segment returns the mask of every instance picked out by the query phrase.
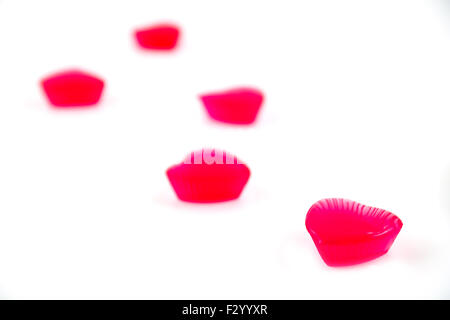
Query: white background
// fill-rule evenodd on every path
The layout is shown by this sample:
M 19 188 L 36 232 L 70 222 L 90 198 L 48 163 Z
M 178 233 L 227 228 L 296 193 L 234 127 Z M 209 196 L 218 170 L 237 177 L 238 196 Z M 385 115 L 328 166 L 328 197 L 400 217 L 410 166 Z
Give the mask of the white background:
M 383 0 L 325 1 L 230 1 L 43 1 L 0 0 L 0 298 L 150 298 L 223 299 L 378 298 L 450 298 L 450 3 L 442 1 Z M 314 202 L 325 197 L 343 197 L 392 211 L 403 220 L 404 226 L 388 255 L 372 262 L 349 268 L 329 268 L 322 262 L 304 226 L 305 213 Z M 239 201 L 212 205 L 196 205 L 179 202 L 165 176 L 165 169 L 183 159 L 188 152 L 205 147 L 216 147 L 233 153 L 249 165 L 253 174 Z M 107 83 L 101 104 L 93 109 L 60 111 L 49 106 L 37 83 L 42 77 L 68 67 L 79 67 L 103 77 Z M 266 100 L 257 123 L 249 128 L 222 125 L 208 120 L 197 95 L 239 85 L 255 86 L 265 92 Z M 183 32 L 179 49 L 167 55 L 138 51 L 131 35 L 135 28 L 166 20 L 179 24 Z

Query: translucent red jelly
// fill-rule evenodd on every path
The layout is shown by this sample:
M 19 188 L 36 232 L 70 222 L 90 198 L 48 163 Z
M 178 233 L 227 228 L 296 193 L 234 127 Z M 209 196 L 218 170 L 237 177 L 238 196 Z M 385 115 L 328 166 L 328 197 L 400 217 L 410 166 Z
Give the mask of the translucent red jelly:
M 376 258 L 386 253 L 390 248 L 402 227 L 402 221 L 396 216 L 390 212 L 380 209 L 363 205 L 353 201 L 344 199 L 325 199 L 317 202 L 309 209 L 306 218 L 306 227 L 312 238 L 322 258 L 327 265 L 332 266 L 347 266 L 362 263 Z
M 76 70 L 68 70 L 49 76 L 41 81 L 41 85 L 51 104 L 58 107 L 88 106 L 96 104 L 100 99 L 104 86 L 104 81 L 94 76 L 82 71 Z
M 231 154 L 217 150 L 203 150 L 192 152 L 183 163 L 172 166 L 166 172 L 168 178 L 176 194 L 180 200 L 190 202 L 200 203 L 221 202 L 235 199 L 239 197 L 250 176 L 250 171 L 248 167 Z
M 137 41 L 140 46 L 145 49 L 158 50 L 170 50 L 175 48 L 177 44 L 180 32 L 178 27 L 173 25 L 167 24 L 159 24 L 146 28 L 135 31 L 135 36 Z
M 237 88 L 221 92 L 206 94 L 200 97 L 210 117 L 218 121 L 234 124 L 250 124 L 254 122 L 263 102 L 263 94 L 259 90 L 248 88 Z

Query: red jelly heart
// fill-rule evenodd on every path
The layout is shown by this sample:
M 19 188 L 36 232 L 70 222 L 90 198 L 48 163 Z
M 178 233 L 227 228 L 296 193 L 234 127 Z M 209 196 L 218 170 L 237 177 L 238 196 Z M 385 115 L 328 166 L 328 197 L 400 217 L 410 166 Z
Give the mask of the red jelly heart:
M 95 105 L 100 99 L 104 86 L 104 81 L 94 76 L 84 72 L 76 70 L 69 70 L 52 75 L 42 80 L 41 85 L 49 100 L 52 105 L 60 107 L 83 106 Z
M 138 43 L 142 48 L 156 50 L 170 50 L 174 48 L 177 44 L 180 32 L 178 27 L 173 25 L 165 24 L 159 24 L 146 28 L 135 31 L 135 36 Z
M 376 258 L 387 253 L 401 229 L 403 224 L 399 218 L 390 212 L 380 209 L 363 205 L 353 201 L 344 199 L 326 199 L 316 202 L 309 210 L 306 217 L 306 227 L 312 238 L 322 258 L 327 265 L 332 266 L 344 266 L 362 263 Z
M 202 150 L 200 151 L 192 152 L 183 163 L 170 167 L 166 172 L 168 178 L 175 192 L 180 200 L 199 203 L 218 202 L 236 199 L 240 195 L 250 176 L 250 171 L 248 167 L 231 154 L 217 150 Z
M 200 97 L 207 111 L 212 118 L 218 121 L 235 124 L 250 124 L 254 122 L 263 101 L 263 94 L 259 90 L 248 88 L 237 88 L 231 90 L 203 95 Z

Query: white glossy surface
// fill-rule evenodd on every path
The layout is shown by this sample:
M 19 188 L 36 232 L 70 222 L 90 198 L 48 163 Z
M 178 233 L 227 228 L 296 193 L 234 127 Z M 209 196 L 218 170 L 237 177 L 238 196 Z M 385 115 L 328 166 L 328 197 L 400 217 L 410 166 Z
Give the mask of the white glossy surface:
M 0 296 L 4 298 L 289 298 L 450 298 L 450 58 L 450 5 L 443 1 L 390 0 L 372 1 L 210 1 L 34 1 L 0 1 Z M 305 213 L 314 202 L 324 197 L 343 197 L 391 211 L 403 219 L 404 226 L 388 255 L 365 265 L 342 269 L 330 269 L 321 260 L 304 226 Z M 164 174 L 165 168 L 183 159 L 188 152 L 204 147 L 222 148 L 237 155 L 250 166 L 253 174 L 239 202 L 197 206 L 178 202 Z M 37 84 L 40 78 L 55 70 L 75 65 L 103 76 L 107 81 L 103 102 L 97 109 L 79 111 L 57 111 L 49 107 Z M 257 125 L 248 129 L 225 126 L 209 121 L 196 95 L 212 90 L 228 88 L 237 85 L 254 85 L 265 91 L 267 98 Z M 135 27 L 166 20 L 179 23 L 184 30 L 179 51 L 171 55 L 142 53 L 135 47 L 131 34 Z

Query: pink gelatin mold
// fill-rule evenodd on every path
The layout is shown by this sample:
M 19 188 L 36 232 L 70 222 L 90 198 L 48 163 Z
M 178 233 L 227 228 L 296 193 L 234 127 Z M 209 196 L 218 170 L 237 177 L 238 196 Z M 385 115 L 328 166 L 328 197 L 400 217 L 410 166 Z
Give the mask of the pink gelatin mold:
M 330 266 L 347 266 L 366 262 L 386 254 L 396 238 L 402 227 L 402 221 L 392 213 L 382 209 L 366 206 L 350 200 L 342 199 L 325 199 L 317 202 L 309 209 L 306 218 L 306 227 L 312 238 L 317 248 L 320 255 L 326 264 Z
M 104 81 L 97 77 L 82 71 L 76 70 L 69 70 L 56 73 L 41 80 L 41 85 L 50 103 L 55 106 L 60 107 L 89 106 L 97 104 L 101 96 L 104 86 Z
M 181 163 L 170 167 L 166 172 L 168 178 L 177 196 L 180 200 L 188 202 L 201 203 L 221 202 L 235 199 L 239 197 L 250 176 L 250 172 L 249 168 L 234 156 L 226 152 L 213 149 L 205 149 L 199 151 L 193 152 Z
M 245 125 L 250 124 L 254 122 L 260 109 L 264 99 L 263 93 L 258 90 L 250 88 L 236 88 L 234 89 L 201 95 L 200 98 L 204 105 L 210 117 L 217 121 L 234 124 Z
M 135 37 L 140 47 L 144 49 L 153 50 L 171 50 L 175 48 L 178 42 L 180 31 L 178 27 L 174 25 L 168 24 L 159 24 L 155 25 L 141 29 L 135 30 Z

